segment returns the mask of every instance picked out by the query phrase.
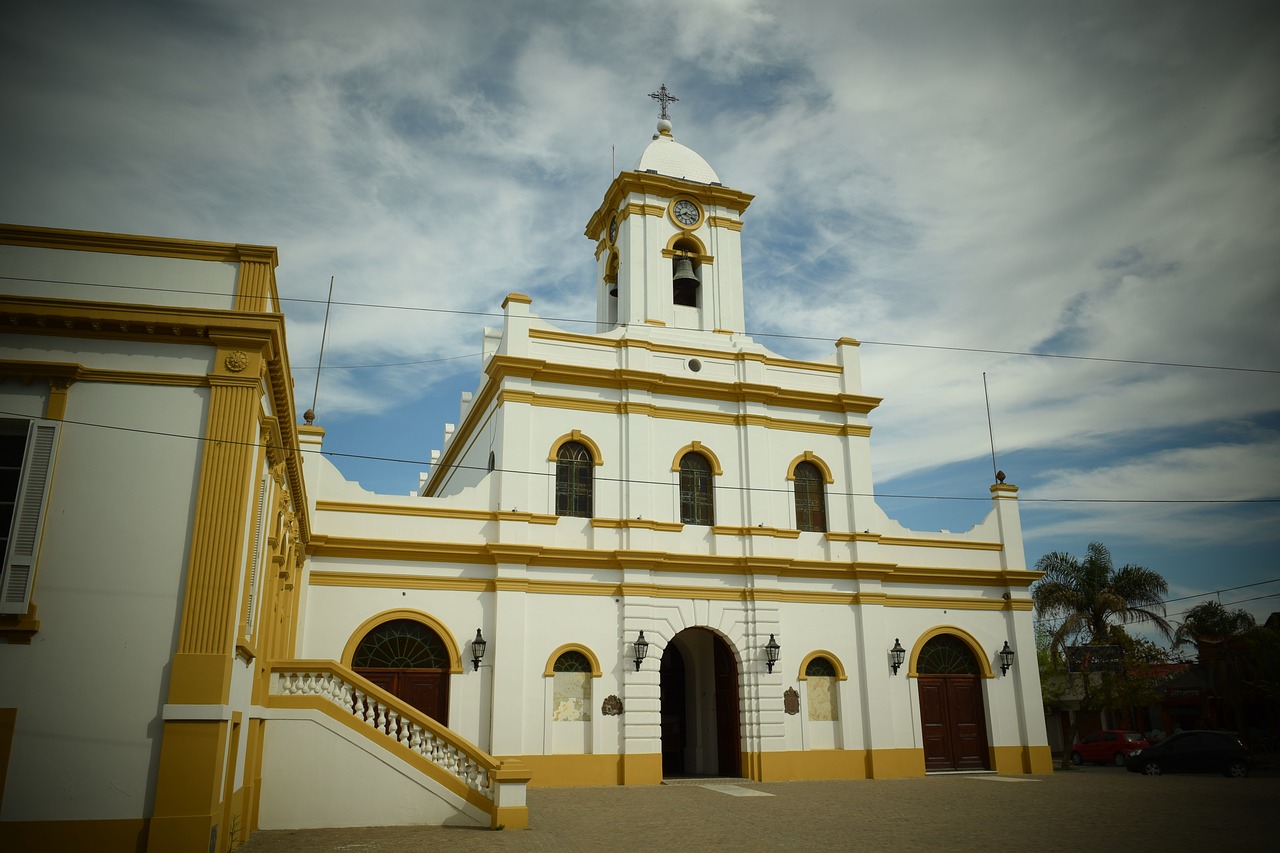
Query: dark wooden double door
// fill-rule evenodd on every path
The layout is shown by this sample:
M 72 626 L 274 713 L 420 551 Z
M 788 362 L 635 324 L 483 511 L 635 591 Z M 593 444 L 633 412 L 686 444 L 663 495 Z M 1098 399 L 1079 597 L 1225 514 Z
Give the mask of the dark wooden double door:
M 926 770 L 970 770 L 987 769 L 989 762 L 982 691 L 979 676 L 970 674 L 926 675 L 920 674 L 918 682 Z
M 434 671 L 415 669 L 355 669 L 356 673 L 426 714 L 443 725 L 448 725 L 448 699 L 449 673 L 445 671 Z

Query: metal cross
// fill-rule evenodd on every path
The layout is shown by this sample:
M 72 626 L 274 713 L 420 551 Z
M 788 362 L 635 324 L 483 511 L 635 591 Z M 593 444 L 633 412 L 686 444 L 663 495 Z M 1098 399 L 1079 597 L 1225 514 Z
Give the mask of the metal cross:
M 660 120 L 669 120 L 669 116 L 667 110 L 668 104 L 680 100 L 669 93 L 664 82 L 656 93 L 651 93 L 647 96 L 658 101 L 661 107 Z

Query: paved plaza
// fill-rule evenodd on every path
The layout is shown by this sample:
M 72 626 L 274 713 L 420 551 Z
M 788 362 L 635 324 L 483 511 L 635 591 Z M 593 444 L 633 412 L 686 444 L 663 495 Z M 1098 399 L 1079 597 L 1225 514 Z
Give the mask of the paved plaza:
M 529 794 L 531 826 L 527 831 L 495 831 L 441 827 L 395 827 L 257 832 L 239 853 L 419 853 L 423 851 L 545 851 L 551 853 L 618 851 L 906 851 L 1166 851 L 1267 850 L 1280 844 L 1280 773 L 1265 770 L 1243 781 L 1210 775 L 1145 777 L 1112 767 L 1087 767 L 1040 776 L 948 775 L 896 780 L 769 783 L 738 782 L 630 787 L 532 789 Z

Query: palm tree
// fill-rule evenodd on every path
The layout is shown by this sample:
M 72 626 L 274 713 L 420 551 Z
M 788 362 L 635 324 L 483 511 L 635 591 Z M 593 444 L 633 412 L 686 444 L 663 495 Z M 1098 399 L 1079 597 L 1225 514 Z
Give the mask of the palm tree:
M 1160 574 L 1144 567 L 1128 565 L 1115 569 L 1108 549 L 1101 542 L 1091 542 L 1083 562 L 1066 552 L 1053 552 L 1040 558 L 1035 567 L 1045 573 L 1031 591 L 1038 618 L 1061 620 L 1049 636 L 1050 660 L 1055 662 L 1064 658 L 1068 642 L 1084 640 L 1087 645 L 1113 644 L 1126 638 L 1120 625 L 1148 620 L 1168 639 L 1173 631 L 1165 618 L 1163 601 L 1168 584 Z M 1086 672 L 1079 680 L 1080 709 L 1101 710 L 1118 702 L 1126 706 L 1132 704 L 1129 687 L 1139 686 L 1104 672 L 1099 683 L 1100 695 L 1095 695 L 1093 678 Z M 1072 713 L 1067 744 L 1073 743 L 1078 733 L 1079 717 Z M 1064 749 L 1062 767 L 1069 767 L 1070 749 Z M 1068 667 L 1067 682 L 1073 681 Z
M 1188 610 L 1174 637 L 1177 646 L 1188 644 L 1195 646 L 1199 664 L 1206 673 L 1220 701 L 1224 698 L 1234 716 L 1236 727 L 1241 736 L 1245 736 L 1246 722 L 1243 709 L 1245 684 L 1250 682 L 1253 660 L 1250 638 L 1258 627 L 1252 615 L 1241 609 L 1229 611 L 1218 602 L 1210 600 L 1197 605 Z M 1225 715 L 1218 710 L 1218 725 L 1225 723 Z
M 1045 573 L 1031 592 L 1039 619 L 1062 619 L 1051 636 L 1050 651 L 1056 657 L 1063 654 L 1068 641 L 1082 637 L 1089 644 L 1107 643 L 1112 635 L 1112 619 L 1122 624 L 1149 621 L 1167 639 L 1172 638 L 1173 630 L 1165 615 L 1163 600 L 1168 590 L 1167 583 L 1159 573 L 1140 566 L 1127 565 L 1115 570 L 1108 548 L 1100 542 L 1091 542 L 1083 562 L 1066 552 L 1053 552 L 1040 558 L 1035 567 Z

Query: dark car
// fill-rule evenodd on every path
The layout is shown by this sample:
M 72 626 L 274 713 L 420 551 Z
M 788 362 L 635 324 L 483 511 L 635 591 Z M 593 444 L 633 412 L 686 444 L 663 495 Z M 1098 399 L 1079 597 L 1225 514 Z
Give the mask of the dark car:
M 1247 747 L 1234 735 L 1222 732 L 1206 731 L 1183 731 L 1175 734 L 1154 746 L 1130 752 L 1126 761 L 1127 770 L 1148 775 L 1160 775 L 1166 772 L 1219 772 L 1230 777 L 1242 778 L 1247 776 L 1253 765 L 1252 757 Z
M 1117 766 L 1124 766 L 1127 755 L 1137 749 L 1146 748 L 1150 744 L 1143 735 L 1137 732 L 1118 730 L 1104 730 L 1092 734 L 1082 739 L 1073 746 L 1070 757 L 1073 764 L 1080 765 L 1086 762 L 1101 763 L 1113 763 Z

